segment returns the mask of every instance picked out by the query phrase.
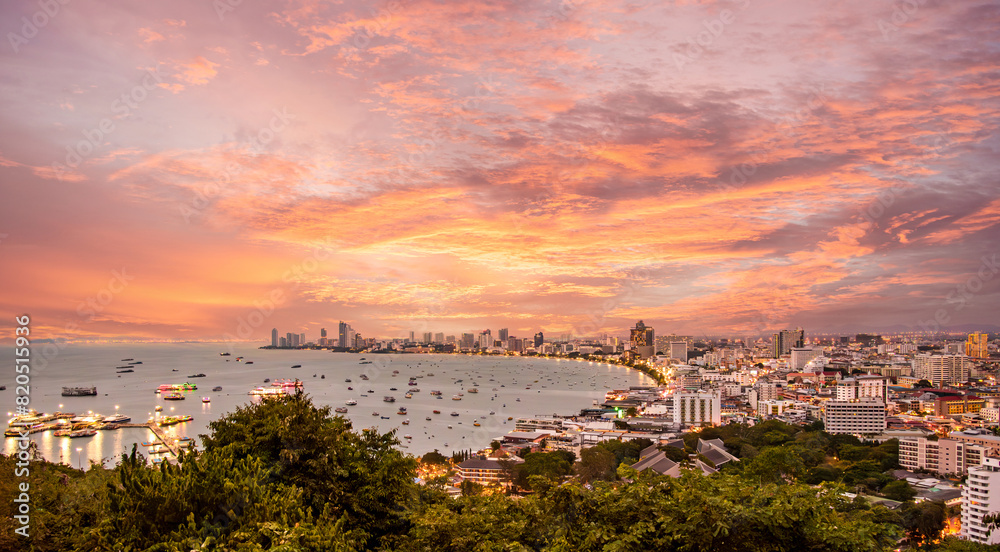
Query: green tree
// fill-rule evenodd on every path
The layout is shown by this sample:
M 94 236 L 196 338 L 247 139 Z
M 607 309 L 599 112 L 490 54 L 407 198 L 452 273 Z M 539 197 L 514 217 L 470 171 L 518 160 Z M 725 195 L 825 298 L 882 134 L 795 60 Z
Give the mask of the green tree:
M 595 480 L 604 480 L 609 481 L 614 479 L 617 466 L 617 461 L 615 455 L 611 452 L 604 448 L 595 446 L 581 450 L 580 460 L 575 467 L 575 471 L 580 478 L 581 482 L 586 483 Z
M 887 484 L 882 489 L 882 495 L 889 499 L 901 502 L 907 502 L 913 499 L 917 493 L 905 480 L 898 480 Z
M 945 526 L 946 515 L 944 503 L 928 501 L 923 501 L 918 503 L 905 503 L 901 509 L 902 522 L 908 541 L 911 545 L 917 546 L 934 541 L 939 537 Z

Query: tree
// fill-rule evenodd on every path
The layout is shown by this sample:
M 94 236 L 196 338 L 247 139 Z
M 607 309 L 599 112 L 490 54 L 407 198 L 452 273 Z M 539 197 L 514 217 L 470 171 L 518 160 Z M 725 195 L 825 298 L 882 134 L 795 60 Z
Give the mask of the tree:
M 567 451 L 555 451 L 547 453 L 540 452 L 530 453 L 525 456 L 525 461 L 514 467 L 514 483 L 522 488 L 529 488 L 529 477 L 534 476 L 542 476 L 555 482 L 572 473 L 575 455 Z
M 915 388 L 932 388 L 933 384 L 927 380 L 925 379 L 921 379 L 912 386 Z
M 432 465 L 438 465 L 449 464 L 449 459 L 442 454 L 436 449 L 435 450 L 424 454 L 421 458 L 421 462 L 425 464 Z
M 905 503 L 901 510 L 903 526 L 910 544 L 918 547 L 924 543 L 933 541 L 938 538 L 945 526 L 945 508 L 942 502 L 923 501 L 918 503 Z
M 581 482 L 586 483 L 595 480 L 605 480 L 609 481 L 614 479 L 617 466 L 616 458 L 614 454 L 604 448 L 595 446 L 581 450 L 581 458 L 575 467 L 575 471 L 580 478 Z
M 918 493 L 904 480 L 898 480 L 887 484 L 883 487 L 882 492 L 883 496 L 892 500 L 903 502 L 909 502 Z

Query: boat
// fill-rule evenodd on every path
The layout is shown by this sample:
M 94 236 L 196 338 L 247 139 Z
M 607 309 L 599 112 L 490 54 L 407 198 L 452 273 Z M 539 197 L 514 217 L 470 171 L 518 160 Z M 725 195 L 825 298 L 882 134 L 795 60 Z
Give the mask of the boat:
M 123 423 L 128 422 L 132 419 L 128 416 L 122 415 L 117 413 L 116 415 L 104 417 L 103 420 L 106 423 Z
M 410 399 L 412 398 L 412 393 L 406 393 L 403 398 Z
M 397 414 L 401 415 L 405 415 L 407 412 L 407 411 L 406 407 L 400 407 L 397 412 Z
M 392 387 L 388 390 L 393 391 L 397 391 L 398 389 L 394 387 Z
M 254 361 L 247 361 L 244 363 L 248 365 L 250 364 L 254 364 Z
M 188 421 L 192 421 L 193 417 L 189 415 L 183 415 L 179 416 L 167 416 L 159 420 L 158 425 L 162 427 L 173 425 Z
M 133 362 L 129 362 L 129 364 L 134 365 L 139 365 L 144 363 L 141 361 L 135 361 Z
M 290 367 L 292 368 L 301 368 L 301 365 L 294 365 L 292 366 Z
M 158 412 L 162 411 L 163 409 L 162 405 L 157 405 L 154 410 Z
M 458 415 L 460 414 L 456 412 L 452 412 L 450 415 L 454 417 L 460 416 Z
M 90 387 L 63 387 L 61 394 L 63 396 L 97 396 L 97 391 L 95 386 Z
M 185 400 L 185 396 L 183 394 L 176 392 L 172 392 L 162 396 L 163 400 Z
M 363 374 L 359 376 L 361 379 L 366 381 L 369 380 L 369 376 Z
M 409 425 L 410 423 L 409 419 L 405 419 L 402 423 L 402 425 Z
M 213 392 L 219 392 L 223 390 L 222 386 L 217 386 L 212 389 Z
M 403 438 L 408 439 L 412 439 L 412 436 L 408 434 L 407 434 L 403 436 L 405 437 Z
M 131 369 L 126 369 L 124 370 L 119 370 L 115 373 L 121 374 L 126 373 L 132 373 L 135 371 Z
M 199 374 L 190 375 L 187 377 L 192 378 L 205 377 L 207 376 L 203 373 L 197 373 Z
M 227 352 L 222 352 L 224 353 L 220 353 L 220 356 L 231 356 L 231 353 Z
M 320 376 L 320 379 L 325 379 L 325 374 L 324 374 Z
M 416 380 L 412 380 L 412 378 L 408 383 L 409 386 L 414 386 L 418 385 L 418 382 Z
M 123 359 L 120 361 L 125 362 L 135 360 L 132 358 L 125 358 L 127 359 Z
M 117 369 L 130 369 L 134 367 L 130 365 L 126 365 L 124 366 L 119 366 L 115 368 Z
M 345 404 L 349 406 L 353 406 L 358 404 L 356 400 L 352 398 L 346 401 Z
M 477 388 L 474 387 L 470 389 L 467 391 L 470 393 L 477 393 L 479 392 Z
M 333 410 L 337 413 L 347 413 L 349 410 L 345 407 L 337 407 Z
M 462 399 L 460 396 L 456 395 L 452 397 L 452 400 L 457 401 L 463 400 Z
M 480 427 L 482 425 L 477 421 L 472 424 L 476 427 Z
M 433 413 L 435 414 L 439 414 L 442 413 L 438 410 L 433 410 Z
M 269 378 L 265 378 L 264 381 L 264 383 L 269 383 L 271 380 Z
M 363 361 L 358 364 L 372 364 L 372 361 Z
M 395 402 L 396 399 L 394 397 L 390 396 L 384 396 L 383 401 L 389 403 Z
M 434 373 L 428 373 L 427 376 L 429 377 L 433 377 L 434 375 Z
M 507 420 L 509 421 L 514 420 L 512 419 L 514 418 L 509 416 Z
M 380 416 L 380 413 L 376 412 L 374 412 L 373 411 L 372 416 Z
M 425 420 L 428 421 L 432 421 L 432 418 L 430 417 L 426 417 Z
M 202 398 L 202 402 L 205 403 L 209 403 L 211 402 L 211 398 L 207 396 L 206 396 Z
M 346 379 L 345 380 L 346 383 L 350 383 L 353 381 L 349 378 L 348 378 Z
M 432 390 L 431 392 L 430 390 L 430 395 L 434 396 L 438 396 L 442 395 L 442 392 L 438 390 Z
M 388 416 L 380 416 L 381 419 L 390 419 L 390 417 Z
M 154 446 L 158 443 L 156 442 L 143 442 L 142 441 L 141 446 L 147 447 Z
M 71 438 L 90 437 L 96 435 L 97 431 L 92 429 L 81 429 L 70 432 L 68 436 Z
M 186 382 L 179 384 L 166 384 L 160 385 L 157 389 L 162 392 L 165 391 L 184 391 L 197 390 L 197 385 Z

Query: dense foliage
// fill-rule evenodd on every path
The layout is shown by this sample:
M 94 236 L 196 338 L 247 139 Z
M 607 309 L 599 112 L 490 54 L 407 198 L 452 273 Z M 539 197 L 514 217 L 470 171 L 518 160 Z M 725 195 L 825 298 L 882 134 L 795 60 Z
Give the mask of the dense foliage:
M 211 425 L 202 452 L 183 456 L 178 465 L 151 467 L 135 450 L 110 469 L 94 464 L 86 472 L 39 460 L 31 464 L 31 537 L 27 541 L 13 532 L 14 477 L 0 477 L 0 551 L 350 551 L 373 550 L 426 551 L 526 551 L 893 550 L 902 542 L 943 550 L 984 550 L 988 548 L 949 539 L 934 542 L 949 513 L 940 504 L 907 502 L 913 493 L 883 473 L 896 464 L 895 444 L 870 445 L 822 432 L 820 427 L 798 428 L 778 423 L 705 429 L 699 437 L 720 439 L 742 459 L 708 478 L 688 469 L 677 480 L 629 468 L 649 442 L 609 442 L 583 451 L 579 459 L 566 452 L 524 454 L 524 463 L 511 464 L 511 482 L 532 492 L 516 497 L 465 484 L 461 498 L 449 498 L 438 484 L 423 486 L 415 484 L 416 460 L 399 452 L 395 435 L 353 430 L 348 422 L 299 394 L 242 408 Z M 844 492 L 859 489 L 879 490 L 907 504 L 895 512 Z M 685 448 L 667 448 L 669 456 L 685 463 L 696 452 L 698 434 L 685 439 Z M 15 459 L 0 455 L 0 470 L 12 474 Z M 436 453 L 424 456 L 430 464 L 448 463 L 446 456 Z

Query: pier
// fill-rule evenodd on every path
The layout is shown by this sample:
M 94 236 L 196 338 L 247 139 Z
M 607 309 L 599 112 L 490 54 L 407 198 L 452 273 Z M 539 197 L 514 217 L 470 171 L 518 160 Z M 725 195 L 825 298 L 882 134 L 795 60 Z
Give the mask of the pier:
M 166 447 L 175 458 L 179 456 L 180 448 L 176 440 L 168 437 L 163 429 L 154 422 L 151 422 L 147 424 L 139 424 L 144 425 L 151 430 L 162 445 Z

